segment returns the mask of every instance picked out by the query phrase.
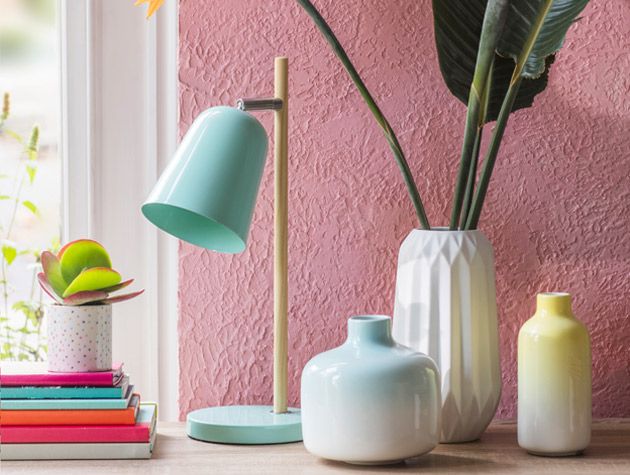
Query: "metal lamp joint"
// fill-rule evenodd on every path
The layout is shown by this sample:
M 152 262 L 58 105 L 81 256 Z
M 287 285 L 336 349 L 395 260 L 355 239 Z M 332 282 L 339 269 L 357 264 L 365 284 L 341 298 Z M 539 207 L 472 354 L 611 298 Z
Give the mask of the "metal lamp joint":
M 259 99 L 243 98 L 238 98 L 236 106 L 239 110 L 245 111 L 268 110 L 281 110 L 283 107 L 283 103 L 282 99 L 276 98 L 263 98 Z

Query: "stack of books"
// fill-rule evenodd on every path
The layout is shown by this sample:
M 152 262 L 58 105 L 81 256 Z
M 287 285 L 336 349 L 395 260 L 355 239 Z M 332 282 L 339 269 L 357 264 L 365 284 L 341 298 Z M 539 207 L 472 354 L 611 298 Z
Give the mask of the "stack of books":
M 69 373 L 46 372 L 45 365 L 3 362 L 0 371 L 0 460 L 104 459 L 139 459 L 151 457 L 156 435 L 157 406 L 153 403 L 140 403 L 140 395 L 135 392 L 120 364 L 107 372 Z

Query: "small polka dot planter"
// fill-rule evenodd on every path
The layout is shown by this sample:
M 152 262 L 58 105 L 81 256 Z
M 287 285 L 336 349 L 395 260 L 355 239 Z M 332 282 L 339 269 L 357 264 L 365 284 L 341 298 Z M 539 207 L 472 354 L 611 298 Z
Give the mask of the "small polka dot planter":
M 48 335 L 48 370 L 54 372 L 77 372 L 106 371 L 111 369 L 112 363 L 112 310 L 111 305 L 96 305 L 74 306 L 51 305 L 46 308 Z

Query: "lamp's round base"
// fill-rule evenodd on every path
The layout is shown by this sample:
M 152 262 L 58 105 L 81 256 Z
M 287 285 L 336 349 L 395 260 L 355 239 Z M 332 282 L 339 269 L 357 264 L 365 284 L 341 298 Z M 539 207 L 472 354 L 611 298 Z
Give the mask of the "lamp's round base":
M 190 412 L 187 416 L 186 432 L 188 436 L 194 439 L 209 442 L 232 444 L 274 444 L 302 441 L 300 409 L 289 408 L 287 413 L 275 414 L 272 406 L 224 406 L 200 409 Z

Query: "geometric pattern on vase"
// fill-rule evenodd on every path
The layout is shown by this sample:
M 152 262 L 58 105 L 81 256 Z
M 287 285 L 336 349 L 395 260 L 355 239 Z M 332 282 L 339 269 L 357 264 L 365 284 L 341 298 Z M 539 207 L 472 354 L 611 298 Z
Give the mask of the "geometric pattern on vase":
M 487 238 L 480 231 L 413 230 L 402 243 L 399 253 L 393 325 L 393 335 L 396 341 L 432 357 L 440 370 L 442 391 L 441 442 L 464 442 L 478 439 L 493 418 L 500 400 L 501 386 L 493 249 Z

